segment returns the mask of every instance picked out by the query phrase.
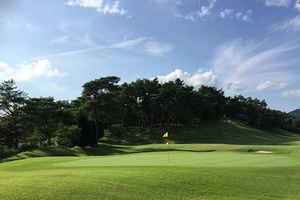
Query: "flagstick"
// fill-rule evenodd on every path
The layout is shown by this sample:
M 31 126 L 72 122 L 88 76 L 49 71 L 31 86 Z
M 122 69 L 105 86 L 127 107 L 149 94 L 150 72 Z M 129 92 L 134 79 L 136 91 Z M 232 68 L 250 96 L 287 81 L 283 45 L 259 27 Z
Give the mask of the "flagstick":
M 167 131 L 163 136 L 165 138 L 166 136 L 167 140 L 167 141 L 166 145 L 168 146 L 168 164 L 170 162 L 170 158 L 169 145 L 169 136 Z
M 167 144 L 168 148 L 168 163 L 170 163 L 170 157 L 169 144 L 169 136 L 167 139 L 168 146 Z

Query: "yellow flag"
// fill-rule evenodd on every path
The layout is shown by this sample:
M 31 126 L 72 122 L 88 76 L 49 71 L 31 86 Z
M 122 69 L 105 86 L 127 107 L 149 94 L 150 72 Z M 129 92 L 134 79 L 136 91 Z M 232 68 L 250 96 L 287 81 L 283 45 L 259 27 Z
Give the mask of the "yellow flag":
M 164 137 L 168 137 L 168 132 L 167 132 L 162 136 Z

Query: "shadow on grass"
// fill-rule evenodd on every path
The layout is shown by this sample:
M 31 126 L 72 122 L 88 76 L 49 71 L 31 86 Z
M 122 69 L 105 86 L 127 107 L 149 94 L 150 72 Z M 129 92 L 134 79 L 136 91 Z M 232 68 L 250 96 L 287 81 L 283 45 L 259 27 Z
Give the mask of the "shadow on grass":
M 52 146 L 48 146 L 50 147 L 45 147 L 38 149 L 49 156 L 77 156 L 75 152 L 74 152 L 70 149 L 65 147 L 59 146 L 58 147 Z
M 39 147 L 35 149 L 28 151 L 20 153 L 11 157 L 6 158 L 0 161 L 0 163 L 3 162 L 13 161 L 17 160 L 21 160 L 29 157 L 30 158 L 37 157 L 56 156 L 78 156 L 72 149 L 60 146 L 47 146 L 43 147 Z
M 140 149 L 142 150 L 138 151 L 139 153 L 146 152 L 169 152 L 167 151 L 174 152 L 193 152 L 197 153 L 202 152 L 213 152 L 218 150 L 192 150 L 176 149 L 158 149 L 150 148 L 146 148 L 144 149 Z
M 97 147 L 86 147 L 80 148 L 80 152 L 84 154 L 84 155 L 91 156 L 107 155 L 124 154 L 132 152 L 130 151 L 130 147 L 118 146 L 104 145 L 100 145 Z
M 1 160 L 0 159 L 0 163 L 9 162 L 19 160 L 21 160 L 27 158 L 22 156 L 16 155 L 15 156 L 7 158 L 5 158 Z
M 172 149 L 160 148 L 148 148 L 136 149 L 133 145 L 132 147 L 128 146 L 129 147 L 119 146 L 101 145 L 99 147 L 95 147 L 73 148 L 69 148 L 57 146 L 58 147 L 52 146 L 54 147 L 40 147 L 37 149 L 30 152 L 25 152 L 23 153 L 5 160 L 2 161 L 4 162 L 24 159 L 27 157 L 43 157 L 66 156 L 78 156 L 82 155 L 87 156 L 105 156 L 112 155 L 131 154 L 135 153 L 158 152 L 166 152 L 168 151 L 173 152 L 177 151 L 178 152 L 212 152 L 217 150 L 182 150 L 171 148 Z

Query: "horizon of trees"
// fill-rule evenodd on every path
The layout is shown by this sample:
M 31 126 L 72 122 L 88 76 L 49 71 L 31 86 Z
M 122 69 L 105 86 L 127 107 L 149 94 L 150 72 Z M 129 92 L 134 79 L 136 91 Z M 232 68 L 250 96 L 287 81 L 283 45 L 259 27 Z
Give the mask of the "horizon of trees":
M 138 79 L 130 83 L 125 83 L 118 85 L 120 78 L 115 76 L 108 76 L 91 81 L 84 84 L 81 96 L 71 101 L 55 101 L 53 97 L 30 98 L 25 92 L 18 89 L 13 79 L 1 82 L 0 89 L 0 153 L 4 147 L 18 149 L 20 144 L 33 145 L 50 145 L 57 144 L 71 147 L 76 145 L 80 146 L 97 145 L 99 140 L 104 134 L 104 129 L 108 128 L 121 139 L 125 130 L 131 127 L 148 128 L 152 131 L 156 127 L 164 127 L 169 128 L 180 124 L 184 125 L 192 123 L 198 123 L 210 121 L 227 120 L 241 122 L 257 128 L 267 129 L 276 127 L 291 131 L 300 133 L 300 120 L 293 116 L 286 113 L 268 108 L 265 100 L 254 99 L 250 97 L 245 98 L 241 95 L 226 98 L 222 89 L 203 85 L 197 90 L 191 86 L 186 85 L 182 80 L 178 79 L 160 84 L 157 78 L 153 79 Z

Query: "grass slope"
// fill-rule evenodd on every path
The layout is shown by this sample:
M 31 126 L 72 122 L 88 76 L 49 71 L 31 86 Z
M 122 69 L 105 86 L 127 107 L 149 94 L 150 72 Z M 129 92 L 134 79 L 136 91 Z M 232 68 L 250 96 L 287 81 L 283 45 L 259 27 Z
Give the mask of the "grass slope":
M 141 134 L 138 130 L 130 136 L 125 137 L 126 140 L 119 144 L 108 134 L 99 148 L 78 148 L 46 147 L 23 153 L 12 159 L 19 159 L 14 161 L 0 163 L 0 199 L 240 199 L 300 199 L 300 139 L 299 135 L 277 129 L 265 131 L 238 124 L 222 123 L 197 127 L 181 127 L 170 131 L 170 154 L 162 138 L 163 132 Z M 273 151 L 273 154 L 259 154 L 247 151 L 251 149 Z

